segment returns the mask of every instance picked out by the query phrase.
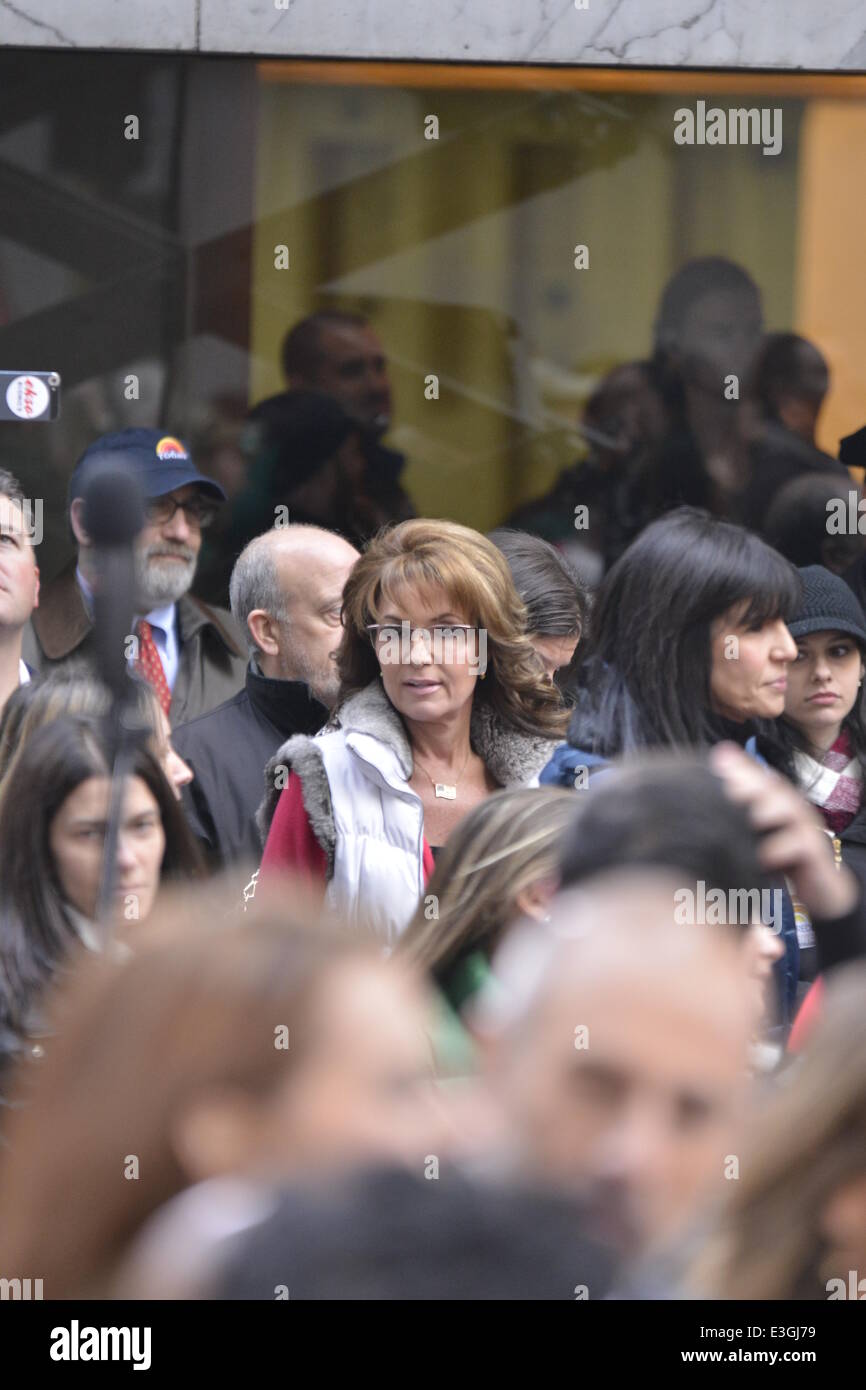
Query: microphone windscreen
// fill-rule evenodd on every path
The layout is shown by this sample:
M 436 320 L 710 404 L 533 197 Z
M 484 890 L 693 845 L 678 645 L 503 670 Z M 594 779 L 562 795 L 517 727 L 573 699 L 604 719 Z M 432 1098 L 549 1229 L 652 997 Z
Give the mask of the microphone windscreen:
M 144 496 L 135 470 L 120 460 L 113 460 L 109 463 L 96 463 L 90 472 L 83 490 L 84 508 L 84 526 L 93 545 L 97 547 L 123 546 L 131 543 L 143 528 L 145 523 Z

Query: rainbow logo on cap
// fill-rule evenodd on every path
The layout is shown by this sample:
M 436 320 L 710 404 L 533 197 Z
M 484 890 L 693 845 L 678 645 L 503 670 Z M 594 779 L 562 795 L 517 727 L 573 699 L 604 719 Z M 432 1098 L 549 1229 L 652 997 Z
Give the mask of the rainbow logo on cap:
M 169 435 L 160 439 L 156 445 L 155 451 L 158 458 L 162 460 L 171 459 L 188 459 L 188 452 L 179 440 Z

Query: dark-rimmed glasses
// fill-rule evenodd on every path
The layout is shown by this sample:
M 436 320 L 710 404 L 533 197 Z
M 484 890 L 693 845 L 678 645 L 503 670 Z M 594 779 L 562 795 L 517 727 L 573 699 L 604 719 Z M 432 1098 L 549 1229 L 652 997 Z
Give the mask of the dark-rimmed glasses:
M 170 523 L 180 508 L 184 511 L 188 524 L 204 529 L 211 525 L 215 518 L 219 509 L 219 504 L 215 499 L 202 495 L 195 495 L 185 500 L 179 500 L 171 494 L 148 499 L 145 505 L 146 522 L 151 525 L 164 525 Z

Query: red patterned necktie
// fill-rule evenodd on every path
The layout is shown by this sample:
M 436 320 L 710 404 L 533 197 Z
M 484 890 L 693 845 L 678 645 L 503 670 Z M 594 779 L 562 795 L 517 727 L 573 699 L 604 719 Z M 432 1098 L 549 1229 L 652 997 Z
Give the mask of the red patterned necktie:
M 139 654 L 134 663 L 135 670 L 152 686 L 156 693 L 166 717 L 168 717 L 172 698 L 158 649 L 153 638 L 151 625 L 143 618 L 136 623 L 136 634 L 139 645 Z

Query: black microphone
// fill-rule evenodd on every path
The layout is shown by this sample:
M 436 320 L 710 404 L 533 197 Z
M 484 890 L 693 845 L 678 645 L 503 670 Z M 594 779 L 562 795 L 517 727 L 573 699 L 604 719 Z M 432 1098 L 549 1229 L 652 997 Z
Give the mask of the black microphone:
M 137 596 L 136 587 L 135 542 L 144 525 L 144 498 L 137 475 L 130 463 L 113 459 L 94 463 L 83 489 L 83 523 L 92 546 L 94 643 L 97 672 L 112 695 L 112 708 L 107 723 L 114 743 L 110 801 L 103 852 L 102 872 L 96 915 L 107 942 L 112 930 L 117 852 L 126 786 L 135 748 L 145 731 L 132 729 L 133 683 L 127 676 L 129 658 L 136 654 L 131 644 L 137 640 L 131 631 Z
M 131 653 L 132 623 L 136 605 L 136 571 L 134 549 L 135 541 L 145 523 L 143 491 L 132 466 L 112 458 L 111 462 L 96 463 L 89 472 L 83 491 L 84 508 L 83 519 L 93 550 L 93 593 L 95 657 L 99 675 L 121 707 L 127 703 L 131 691 L 126 671 Z

